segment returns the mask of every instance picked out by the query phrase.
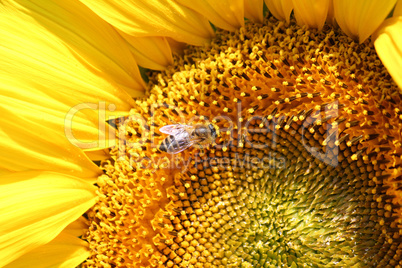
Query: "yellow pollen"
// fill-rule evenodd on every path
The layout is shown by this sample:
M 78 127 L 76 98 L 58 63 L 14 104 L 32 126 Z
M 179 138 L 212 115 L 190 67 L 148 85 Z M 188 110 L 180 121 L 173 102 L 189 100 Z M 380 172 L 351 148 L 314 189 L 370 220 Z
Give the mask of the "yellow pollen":
M 254 24 L 249 20 L 244 27 L 233 33 L 216 29 L 217 38 L 205 47 L 188 46 L 182 56 L 176 55 L 172 66 L 161 72 L 150 72 L 148 95 L 137 99 L 130 116 L 116 120 L 117 131 L 127 140 L 117 140 L 117 146 L 110 149 L 110 158 L 99 163 L 104 172 L 97 182 L 99 201 L 86 215 L 90 225 L 84 237 L 88 242 L 90 255 L 82 267 L 350 267 L 397 267 L 402 265 L 402 220 L 401 213 L 402 152 L 401 147 L 402 111 L 402 97 L 379 59 L 370 40 L 360 44 L 327 25 L 320 31 L 297 26 L 294 20 L 288 23 L 266 18 L 263 24 Z M 160 132 L 160 127 L 180 123 L 188 128 L 173 137 Z M 175 154 L 164 152 L 162 144 L 179 146 L 190 137 L 192 145 Z M 206 132 L 199 125 L 207 126 L 205 142 L 200 136 Z M 209 124 L 217 131 L 213 137 Z

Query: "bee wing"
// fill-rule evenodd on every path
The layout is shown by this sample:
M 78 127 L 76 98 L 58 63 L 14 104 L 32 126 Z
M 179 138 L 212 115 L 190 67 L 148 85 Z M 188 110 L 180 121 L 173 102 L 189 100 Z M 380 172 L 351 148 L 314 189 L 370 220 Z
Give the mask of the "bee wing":
M 174 135 L 171 135 L 171 141 L 167 148 L 167 152 L 174 154 L 181 152 L 194 144 L 194 140 L 190 139 L 189 133 L 183 129 L 184 130 Z
M 159 131 L 166 134 L 171 135 L 177 135 L 181 133 L 186 131 L 190 126 L 191 129 L 191 126 L 184 125 L 178 124 L 175 124 L 171 125 L 167 125 L 160 128 Z

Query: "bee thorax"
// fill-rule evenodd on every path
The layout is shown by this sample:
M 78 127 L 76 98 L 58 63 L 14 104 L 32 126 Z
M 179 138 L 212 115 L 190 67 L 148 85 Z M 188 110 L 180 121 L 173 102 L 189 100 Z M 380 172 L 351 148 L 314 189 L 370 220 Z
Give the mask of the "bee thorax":
M 170 135 L 164 139 L 159 147 L 159 150 L 167 153 L 174 154 L 181 152 L 186 149 L 194 145 L 202 146 L 215 139 L 216 135 L 215 128 L 211 125 L 200 125 L 192 126 L 186 125 L 177 124 L 173 125 L 168 125 L 164 126 L 159 130 L 163 133 Z

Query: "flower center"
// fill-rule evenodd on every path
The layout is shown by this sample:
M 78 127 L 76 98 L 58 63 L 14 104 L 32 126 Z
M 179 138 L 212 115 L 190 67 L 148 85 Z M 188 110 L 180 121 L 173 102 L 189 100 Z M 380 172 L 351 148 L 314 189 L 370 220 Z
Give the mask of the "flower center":
M 111 151 L 111 159 L 102 164 L 106 174 L 98 179 L 100 202 L 87 214 L 92 223 L 86 238 L 94 251 L 84 267 L 108 263 L 111 267 L 163 266 L 168 267 L 310 267 L 395 266 L 401 263 L 400 213 L 401 161 L 401 98 L 395 85 L 368 42 L 359 45 L 336 30 L 327 27 L 323 31 L 310 30 L 268 18 L 264 25 L 249 24 L 235 33 L 218 31 L 216 39 L 208 47 L 189 47 L 166 72 L 151 75 L 150 82 L 152 86 L 148 96 L 138 101 L 130 116 L 118 122 L 120 144 Z M 194 125 L 211 125 L 219 132 L 214 143 L 199 146 Z M 172 154 L 159 150 L 161 144 L 169 145 L 180 141 L 185 144 L 180 153 Z M 158 130 L 170 124 L 181 132 L 172 132 L 173 140 Z

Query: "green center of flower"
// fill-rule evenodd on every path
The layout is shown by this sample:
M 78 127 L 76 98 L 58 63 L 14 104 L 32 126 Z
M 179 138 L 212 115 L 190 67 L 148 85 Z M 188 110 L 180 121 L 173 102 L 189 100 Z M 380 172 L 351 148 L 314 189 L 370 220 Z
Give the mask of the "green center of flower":
M 399 216 L 401 171 L 400 164 L 401 97 L 368 41 L 360 46 L 335 30 L 327 28 L 320 32 L 269 19 L 262 25 L 249 24 L 235 33 L 219 31 L 216 38 L 209 47 L 189 47 L 166 72 L 151 75 L 151 91 L 145 99 L 139 100 L 130 117 L 119 121 L 119 137 L 125 141 L 112 151 L 112 159 L 102 164 L 106 174 L 99 179 L 101 200 L 87 216 L 94 222 L 87 237 L 95 252 L 87 263 L 94 263 L 103 258 L 117 267 L 161 266 L 168 267 L 348 267 L 396 266 L 401 260 L 401 243 L 399 231 L 402 223 Z M 196 142 L 178 154 L 171 155 L 158 149 L 167 137 L 159 131 L 162 126 L 178 125 L 211 124 L 220 132 L 215 143 L 199 149 Z

